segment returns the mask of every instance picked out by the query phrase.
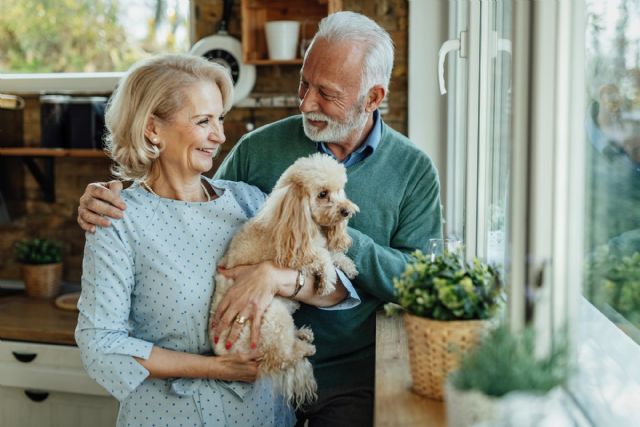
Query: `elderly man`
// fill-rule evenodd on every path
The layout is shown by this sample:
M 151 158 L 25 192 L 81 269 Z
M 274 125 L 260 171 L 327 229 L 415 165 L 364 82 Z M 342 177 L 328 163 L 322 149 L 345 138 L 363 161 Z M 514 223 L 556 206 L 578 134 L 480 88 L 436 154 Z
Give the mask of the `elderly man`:
M 409 254 L 416 249 L 424 249 L 429 238 L 441 237 L 441 212 L 437 171 L 428 156 L 418 149 L 406 137 L 386 126 L 377 109 L 387 93 L 393 64 L 393 45 L 388 33 L 368 17 L 352 12 L 340 12 L 324 18 L 305 56 L 300 76 L 299 93 L 301 114 L 267 125 L 244 136 L 227 157 L 217 172 L 218 178 L 245 181 L 269 193 L 282 172 L 298 158 L 319 151 L 331 155 L 346 166 L 348 175 L 347 195 L 360 206 L 360 212 L 350 222 L 349 233 L 354 242 L 348 254 L 355 262 L 360 273 L 353 282 L 361 298 L 361 304 L 349 310 L 329 311 L 303 305 L 294 315 L 297 325 L 310 325 L 314 332 L 317 353 L 312 359 L 318 384 L 318 400 L 297 412 L 300 426 L 308 418 L 310 426 L 370 426 L 373 421 L 375 314 L 382 304 L 396 299 L 391 279 L 402 272 Z M 235 316 L 251 307 L 251 317 L 258 320 L 273 296 L 272 290 L 255 286 L 255 279 L 264 277 L 264 266 L 242 266 L 224 274 L 236 277 L 236 286 L 229 293 L 215 317 L 217 330 L 231 325 Z M 111 191 L 92 183 L 81 200 L 79 223 L 88 231 L 95 225 L 109 225 L 94 213 L 116 215 L 114 207 L 123 207 L 118 196 L 119 184 Z

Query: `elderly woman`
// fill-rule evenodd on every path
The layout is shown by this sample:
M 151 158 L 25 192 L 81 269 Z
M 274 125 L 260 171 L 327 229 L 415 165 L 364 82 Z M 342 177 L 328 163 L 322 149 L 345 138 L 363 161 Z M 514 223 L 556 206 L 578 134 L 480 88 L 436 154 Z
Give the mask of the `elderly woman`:
M 290 424 L 291 412 L 282 405 L 267 381 L 257 380 L 256 353 L 213 357 L 207 332 L 208 314 L 216 265 L 236 229 L 262 205 L 265 195 L 256 188 L 242 183 L 209 180 L 201 175 L 212 167 L 212 158 L 225 139 L 222 121 L 232 102 L 232 83 L 224 68 L 201 58 L 185 55 L 163 55 L 134 65 L 114 93 L 107 111 L 108 149 L 115 164 L 113 171 L 120 178 L 135 182 L 121 194 L 127 205 L 125 217 L 113 221 L 112 226 L 87 233 L 76 339 L 88 374 L 120 401 L 118 425 L 249 426 Z M 280 271 L 272 274 L 279 293 L 286 296 L 295 289 L 296 271 Z M 322 300 L 308 295 L 314 305 L 332 305 L 342 300 L 347 293 L 341 285 L 338 291 Z M 297 299 L 305 300 L 302 292 Z

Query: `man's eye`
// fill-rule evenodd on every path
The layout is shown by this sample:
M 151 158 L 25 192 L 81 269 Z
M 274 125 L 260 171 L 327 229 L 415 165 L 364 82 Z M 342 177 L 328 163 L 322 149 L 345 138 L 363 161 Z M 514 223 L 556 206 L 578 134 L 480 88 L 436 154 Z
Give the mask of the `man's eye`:
M 328 191 L 322 191 L 318 194 L 318 198 L 322 199 L 326 198 L 328 193 L 326 192 Z

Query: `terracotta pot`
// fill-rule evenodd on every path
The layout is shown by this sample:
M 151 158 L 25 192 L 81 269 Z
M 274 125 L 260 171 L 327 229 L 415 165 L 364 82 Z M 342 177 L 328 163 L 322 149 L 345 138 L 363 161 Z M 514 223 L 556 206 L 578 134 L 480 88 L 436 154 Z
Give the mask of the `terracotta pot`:
M 55 264 L 32 265 L 26 264 L 22 264 L 23 277 L 26 292 L 28 296 L 36 298 L 53 298 L 59 294 L 62 275 L 62 263 Z
M 449 374 L 457 369 L 460 356 L 468 352 L 478 344 L 483 333 L 489 325 L 488 320 L 438 321 L 415 316 L 405 313 L 404 317 L 409 349 L 409 357 L 412 379 L 412 388 L 414 392 L 432 399 L 442 400 L 444 393 L 444 384 Z

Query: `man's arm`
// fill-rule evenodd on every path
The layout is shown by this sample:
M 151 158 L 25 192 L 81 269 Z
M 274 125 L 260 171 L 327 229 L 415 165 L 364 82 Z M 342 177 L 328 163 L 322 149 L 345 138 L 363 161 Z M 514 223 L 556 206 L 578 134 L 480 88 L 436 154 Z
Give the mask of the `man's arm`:
M 105 227 L 109 227 L 111 223 L 108 217 L 116 219 L 122 218 L 126 205 L 120 196 L 121 191 L 123 187 L 122 182 L 116 180 L 105 183 L 89 183 L 79 201 L 77 222 L 84 231 L 95 233 L 96 226 Z

